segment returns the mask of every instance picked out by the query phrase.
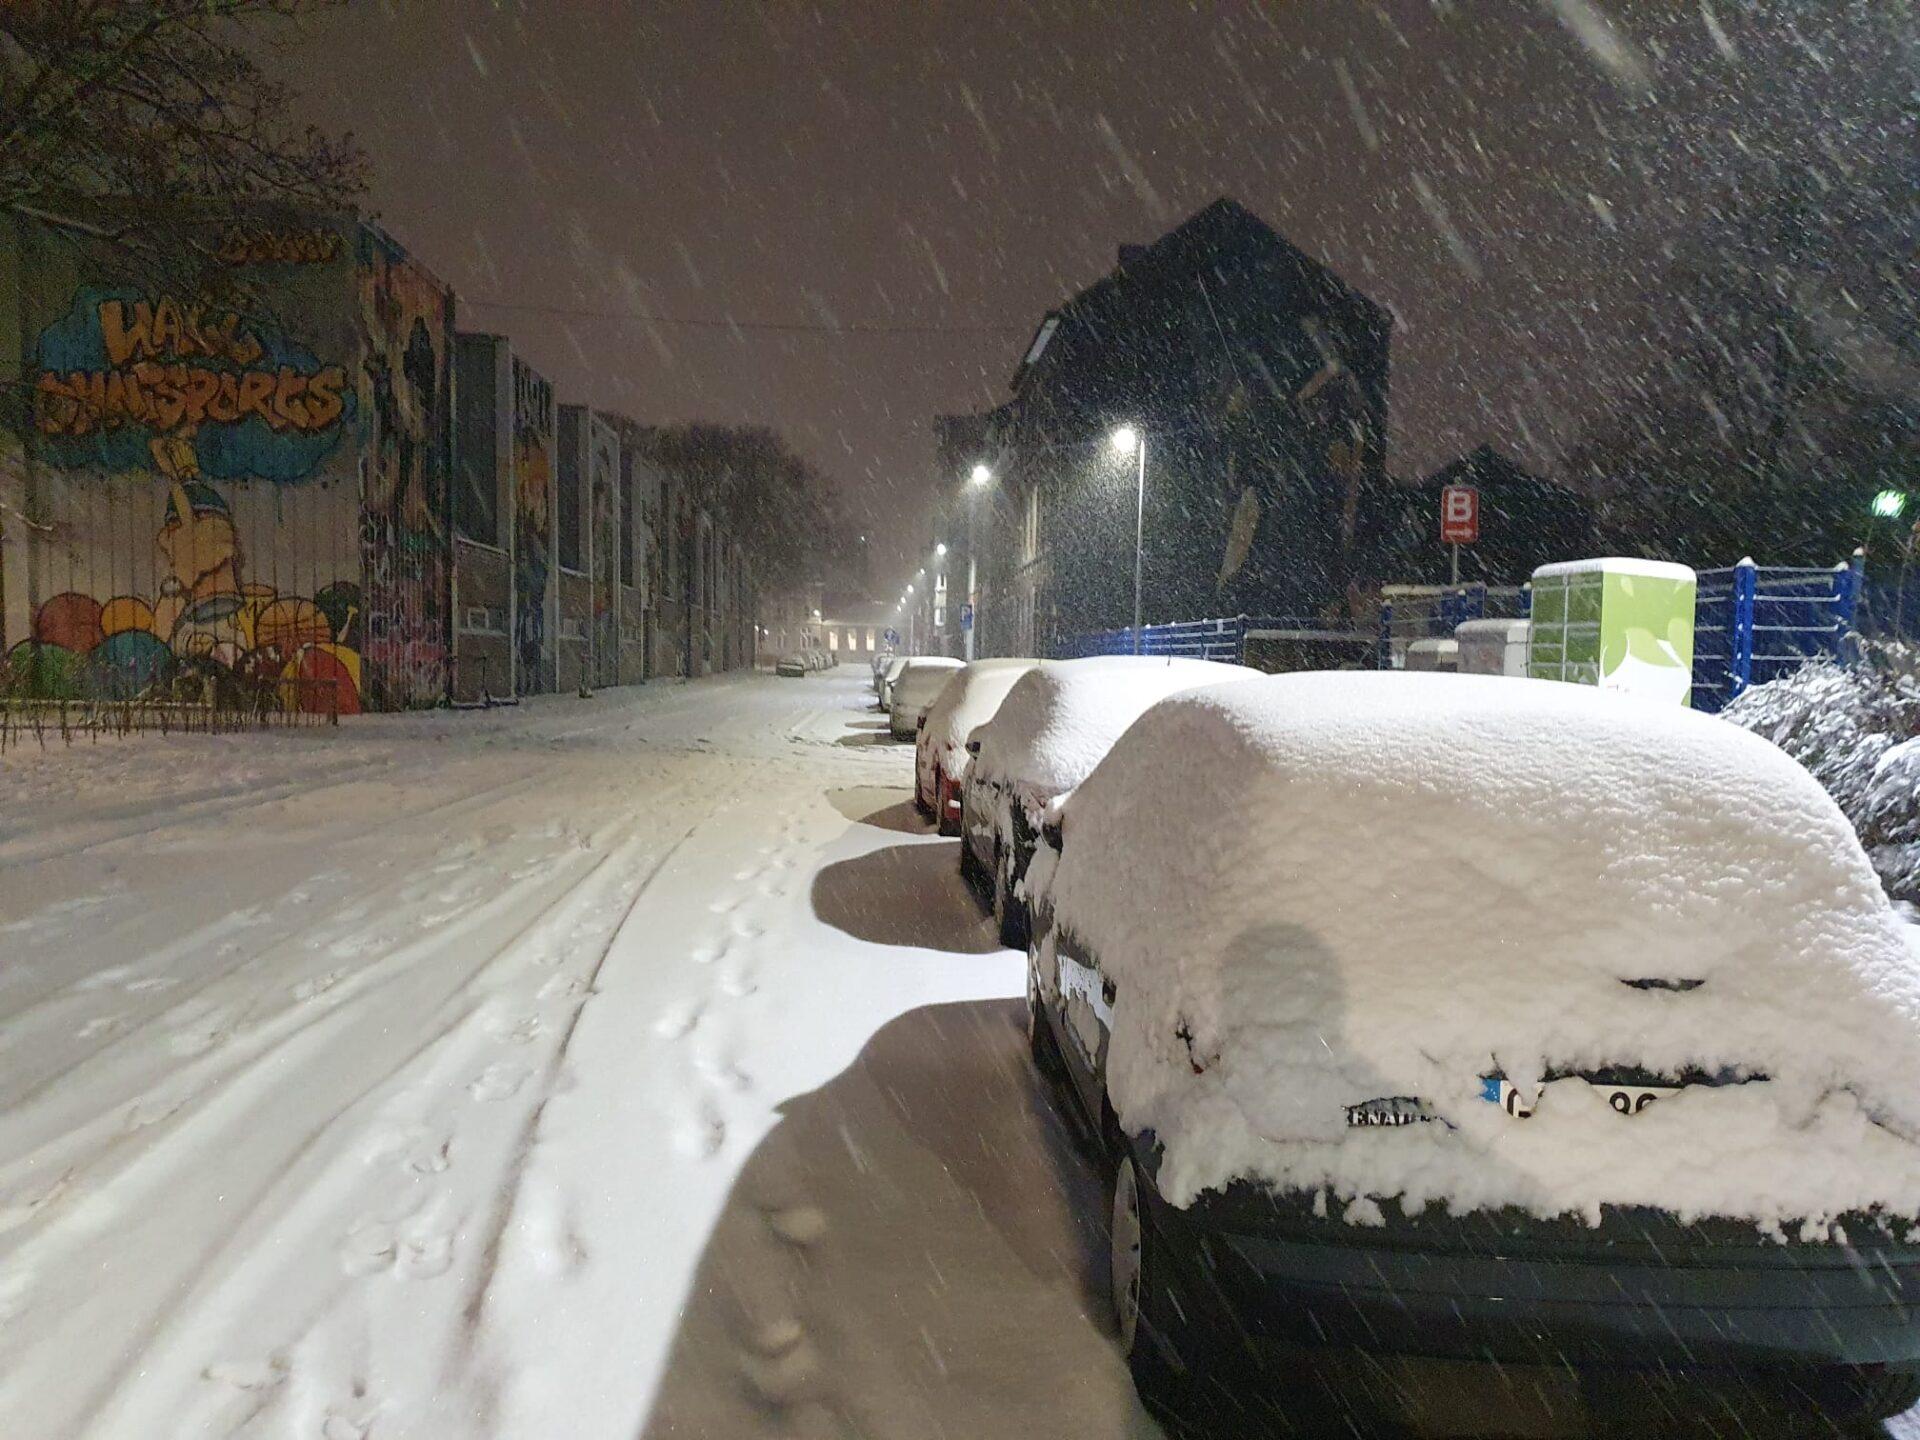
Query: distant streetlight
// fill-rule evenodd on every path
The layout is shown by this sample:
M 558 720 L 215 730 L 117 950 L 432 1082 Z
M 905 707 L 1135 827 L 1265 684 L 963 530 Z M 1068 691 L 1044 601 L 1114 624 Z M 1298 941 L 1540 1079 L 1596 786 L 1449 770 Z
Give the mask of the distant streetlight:
M 1882 490 L 1872 498 L 1872 514 L 1880 518 L 1897 519 L 1903 514 L 1907 501 L 1906 493 L 1893 490 Z
M 993 477 L 990 467 L 983 463 L 976 463 L 972 468 L 969 481 L 976 486 L 984 486 L 990 483 Z
M 935 551 L 936 556 L 943 557 L 947 554 L 948 546 L 943 542 L 936 544 Z
M 1136 544 L 1134 575 L 1134 603 L 1132 632 L 1133 654 L 1142 653 L 1142 593 L 1145 467 L 1146 461 L 1146 442 L 1144 433 L 1131 424 L 1123 424 L 1112 433 L 1111 442 L 1114 451 L 1122 457 L 1137 455 Z
M 914 585 L 910 582 L 906 587 L 906 592 L 909 596 L 914 593 Z

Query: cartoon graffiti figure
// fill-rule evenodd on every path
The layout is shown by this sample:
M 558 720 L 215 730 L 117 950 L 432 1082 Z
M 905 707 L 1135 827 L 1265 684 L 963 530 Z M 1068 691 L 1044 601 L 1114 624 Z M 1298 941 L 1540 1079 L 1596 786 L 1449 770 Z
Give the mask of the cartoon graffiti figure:
M 231 645 L 237 650 L 246 644 L 239 618 L 243 605 L 241 576 L 242 553 L 229 505 L 216 489 L 199 478 L 192 433 L 176 432 L 150 441 L 156 465 L 170 484 L 167 512 L 155 542 L 170 572 L 162 581 L 153 611 L 156 632 L 169 637 L 175 653 L 204 656 Z

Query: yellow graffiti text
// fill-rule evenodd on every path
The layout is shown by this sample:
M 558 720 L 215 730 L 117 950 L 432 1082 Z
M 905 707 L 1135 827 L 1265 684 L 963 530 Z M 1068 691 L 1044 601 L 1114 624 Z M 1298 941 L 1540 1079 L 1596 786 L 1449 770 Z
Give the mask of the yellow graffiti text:
M 133 425 L 165 433 L 210 422 L 230 425 L 257 416 L 274 431 L 317 432 L 336 424 L 344 411 L 345 370 L 336 364 L 306 375 L 284 366 L 276 370 L 219 371 L 178 363 L 143 362 L 107 371 L 41 372 L 34 388 L 34 421 L 39 433 L 50 436 L 83 436 Z

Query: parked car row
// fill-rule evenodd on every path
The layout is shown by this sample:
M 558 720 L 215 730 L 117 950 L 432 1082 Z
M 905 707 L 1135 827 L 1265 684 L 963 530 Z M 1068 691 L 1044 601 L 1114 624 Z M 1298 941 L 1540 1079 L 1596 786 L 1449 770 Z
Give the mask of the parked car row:
M 1145 658 L 936 662 L 912 656 L 875 670 L 894 734 L 916 734 L 915 801 L 960 844 L 960 866 L 989 898 L 1004 942 L 1028 949 L 1028 1042 L 1036 1066 L 1094 1144 L 1107 1184 L 1110 1293 L 1123 1351 L 1150 1407 L 1285 1424 L 1338 1389 L 1337 1406 L 1391 1423 L 1517 1424 L 1501 1407 L 1526 1393 L 1550 1419 L 1587 1408 L 1645 1416 L 1644 1434 L 1731 1406 L 1838 1427 L 1920 1404 L 1920 961 L 1845 820 L 1811 777 L 1766 741 L 1687 709 L 1556 682 L 1382 672 L 1263 676 L 1239 666 Z
M 825 649 L 817 646 L 804 646 L 781 657 L 775 667 L 776 675 L 790 678 L 801 677 L 814 672 L 832 669 L 838 664 L 837 659 Z

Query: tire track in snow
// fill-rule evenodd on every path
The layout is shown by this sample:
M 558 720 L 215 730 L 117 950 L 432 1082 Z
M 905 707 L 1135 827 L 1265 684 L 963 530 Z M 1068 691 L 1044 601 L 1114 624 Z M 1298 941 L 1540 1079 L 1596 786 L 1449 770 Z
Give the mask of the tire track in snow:
M 589 893 L 599 878 L 658 843 L 659 833 L 646 827 L 650 812 L 625 811 L 593 836 L 600 852 L 583 872 L 567 877 L 552 895 L 539 894 L 531 918 L 440 983 L 443 992 L 430 1011 L 443 1017 L 421 1039 L 329 1111 L 255 1193 L 230 1209 L 225 1237 L 198 1260 L 195 1278 L 169 1300 L 166 1330 L 129 1348 L 92 1392 L 83 1423 L 99 1424 L 103 1406 L 120 1401 L 118 1393 L 139 1373 L 183 1373 L 155 1351 L 156 1345 L 190 1344 L 179 1332 L 192 1331 L 198 1313 L 223 1309 L 215 1301 L 224 1288 L 238 1283 L 245 1301 L 247 1258 L 310 1242 L 325 1225 L 317 1217 L 351 1199 L 366 1167 L 357 1156 L 345 1153 L 308 1186 L 316 1219 L 302 1197 L 283 1207 L 275 1204 L 299 1167 L 379 1099 L 400 1073 L 464 1037 L 481 1053 L 500 1045 L 484 1025 L 484 1000 L 470 997 L 472 986 L 484 973 L 522 957 L 528 940 L 544 928 L 560 929 L 570 906 L 591 907 L 599 898 Z M 521 886 L 503 893 L 458 927 L 387 957 L 356 979 L 355 1006 L 342 1006 L 302 1020 L 195 1095 L 196 1109 L 173 1124 L 168 1142 L 139 1153 L 123 1173 L 190 1170 L 202 1155 L 222 1153 L 221 1139 L 234 1132 L 264 1097 L 247 1094 L 248 1082 L 270 1066 L 283 1069 L 288 1047 L 306 1045 L 310 1067 L 326 1064 L 325 1048 L 315 1043 L 324 1029 L 352 1030 L 383 991 L 408 982 L 419 961 L 489 923 L 494 913 L 546 888 Z M 654 809 L 674 806 L 702 777 L 690 776 L 648 791 Z M 28 1258 L 36 1270 L 65 1269 L 64 1257 L 42 1235 Z M 94 1238 L 87 1226 L 68 1227 L 68 1245 L 76 1250 Z M 158 1175 L 145 1189 L 168 1192 L 172 1187 Z M 261 1235 L 254 1222 L 264 1216 L 274 1217 Z M 103 1434 L 125 1433 L 121 1427 L 104 1423 Z M 0 1413 L 5 1413 L 5 1382 L 0 1379 Z
M 528 1115 L 517 1140 L 503 1188 L 507 1198 L 496 1212 L 495 1221 L 482 1246 L 481 1263 L 463 1310 L 459 1357 L 464 1368 L 473 1359 L 488 1293 L 497 1269 L 505 1236 L 520 1208 L 527 1163 L 535 1144 L 553 1082 L 565 1065 L 568 1049 L 587 1006 L 583 1003 L 574 1009 L 549 1060 L 542 1099 Z M 737 799 L 737 791 L 718 797 L 682 830 L 648 870 L 626 904 L 617 924 L 609 931 L 584 980 L 590 997 L 620 934 L 663 871 L 695 833 L 720 809 Z

